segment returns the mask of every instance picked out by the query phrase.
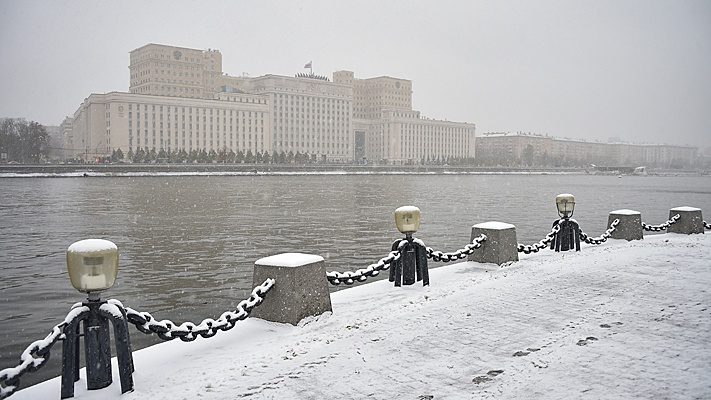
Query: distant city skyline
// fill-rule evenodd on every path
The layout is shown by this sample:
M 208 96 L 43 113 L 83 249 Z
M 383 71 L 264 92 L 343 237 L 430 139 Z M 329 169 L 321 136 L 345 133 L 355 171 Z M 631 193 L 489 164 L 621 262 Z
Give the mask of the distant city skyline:
M 224 55 L 223 70 L 232 75 L 295 75 L 310 61 L 316 74 L 329 76 L 339 70 L 357 71 L 357 78 L 386 75 L 414 81 L 413 108 L 423 110 L 428 117 L 476 123 L 478 136 L 485 132 L 528 132 L 559 137 L 606 141 L 612 137 L 629 142 L 711 146 L 711 73 L 711 1 L 634 1 L 582 2 L 556 1 L 466 2 L 385 2 L 204 2 L 73 2 L 5 1 L 0 3 L 0 71 L 4 84 L 0 117 L 22 117 L 49 125 L 60 125 L 65 115 L 71 115 L 88 94 L 129 90 L 128 52 L 149 42 L 203 49 L 220 49 Z

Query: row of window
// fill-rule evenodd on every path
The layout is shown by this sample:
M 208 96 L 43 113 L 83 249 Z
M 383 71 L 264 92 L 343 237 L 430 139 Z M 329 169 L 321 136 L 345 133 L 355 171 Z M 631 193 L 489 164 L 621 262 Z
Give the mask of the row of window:
M 240 116 L 244 122 L 248 116 L 249 122 L 251 125 L 253 114 L 254 112 L 255 124 L 257 121 L 256 117 L 259 117 L 259 122 L 263 123 L 265 113 L 248 111 L 237 111 L 233 113 L 232 109 L 229 114 L 223 113 L 223 121 L 227 121 L 227 115 L 229 115 L 230 124 L 233 120 L 233 115 L 238 123 Z M 157 118 L 161 121 L 164 119 L 164 114 L 160 110 Z M 141 118 L 141 111 L 138 111 L 134 114 L 139 121 Z M 129 110 L 128 115 L 129 119 L 133 119 L 134 112 Z M 215 117 L 218 124 L 220 120 L 220 114 L 218 111 Z M 194 121 L 192 113 L 191 113 L 187 115 L 190 122 Z M 186 121 L 186 114 L 182 113 L 180 116 L 182 121 Z M 156 119 L 156 115 L 155 111 L 152 111 L 151 115 L 154 122 Z M 213 122 L 213 113 L 210 112 L 208 121 Z M 208 117 L 206 113 L 202 113 L 203 121 L 204 123 Z M 148 112 L 143 112 L 144 120 L 148 120 Z M 171 116 L 169 109 L 166 115 L 166 119 L 169 120 Z M 179 113 L 172 114 L 177 122 Z M 199 120 L 200 115 L 199 111 L 196 115 L 196 121 Z M 107 113 L 105 117 L 110 118 L 110 113 Z
M 265 99 L 252 97 L 236 96 L 224 95 L 226 94 L 220 94 L 219 97 L 220 100 L 227 101 L 245 103 L 263 104 L 267 104 L 267 100 Z
M 218 133 L 222 132 L 239 133 L 249 133 L 253 132 L 264 133 L 264 127 L 255 127 L 253 131 L 252 126 L 244 127 L 246 126 L 236 127 L 234 130 L 232 126 L 230 126 L 228 131 L 227 125 L 223 125 L 221 131 L 219 125 L 213 126 L 212 124 L 208 125 L 204 124 L 202 126 L 202 130 L 200 130 L 200 124 L 188 124 L 182 123 L 180 127 L 184 133 L 186 130 L 191 133 L 194 128 L 196 132 L 208 132 L 208 126 L 210 133 L 214 132 Z M 135 129 L 140 130 L 140 124 L 133 125 L 132 121 L 129 121 L 129 134 Z M 169 133 L 171 130 L 171 125 L 169 122 L 165 127 Z M 177 123 L 173 125 L 173 131 L 178 132 L 178 125 Z M 162 123 L 159 123 L 158 129 L 163 129 L 164 127 Z M 155 123 L 150 126 L 154 131 L 156 128 Z M 148 124 L 144 123 L 144 128 L 148 128 Z
M 220 114 L 220 110 L 223 115 L 227 115 L 228 110 L 231 116 L 233 112 L 248 112 L 241 110 L 216 109 L 203 107 L 168 106 L 158 105 L 151 105 L 150 110 L 155 113 L 157 111 L 161 113 L 164 111 L 171 112 L 171 108 L 174 113 L 182 112 L 183 113 L 192 114 L 194 110 L 196 114 L 205 113 L 209 112 L 211 116 L 215 110 L 215 114 Z M 149 110 L 149 104 L 138 104 L 128 103 L 128 110 L 131 111 L 135 110 L 140 111 L 142 106 L 144 113 Z M 108 108 L 109 104 L 107 103 L 106 107 Z M 258 111 L 254 111 L 256 115 Z M 251 116 L 251 111 L 249 111 Z
M 238 150 L 246 150 L 261 151 L 264 147 L 264 138 L 258 135 L 254 135 L 254 142 L 252 135 L 239 137 L 222 135 L 222 137 L 209 135 L 209 139 L 204 133 L 201 140 L 200 135 L 184 134 L 179 136 L 176 132 L 174 138 L 169 134 L 164 137 L 162 131 L 157 135 L 153 132 L 144 129 L 144 134 L 142 137 L 139 130 L 135 136 L 130 133 L 128 137 L 128 141 L 129 149 L 135 145 L 138 146 L 158 145 L 162 148 L 173 145 L 179 148 L 183 148 L 187 150 L 194 148 L 198 149 L 205 148 L 208 150 L 217 150 L 227 148 Z

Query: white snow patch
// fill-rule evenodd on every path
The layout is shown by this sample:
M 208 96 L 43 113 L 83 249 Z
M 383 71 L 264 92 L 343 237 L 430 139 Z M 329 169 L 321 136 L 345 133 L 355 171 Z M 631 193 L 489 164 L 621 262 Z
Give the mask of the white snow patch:
M 401 206 L 395 210 L 396 214 L 397 212 L 404 213 L 415 213 L 420 211 L 421 210 L 417 207 L 413 206 Z
M 511 224 L 502 222 L 494 221 L 488 221 L 490 222 L 486 222 L 474 225 L 473 227 L 482 229 L 501 230 L 515 228 L 515 226 Z
M 100 306 L 100 310 L 104 311 L 110 314 L 115 318 L 119 319 L 123 319 L 123 314 L 116 304 L 110 303 L 105 303 Z
M 300 253 L 282 253 L 257 260 L 255 264 L 262 266 L 283 267 L 297 267 L 322 261 L 324 261 L 323 257 L 316 255 Z
M 700 210 L 702 209 L 693 207 L 687 206 L 682 206 L 680 207 L 672 208 L 671 211 L 682 212 L 691 212 L 702 211 Z
M 107 240 L 101 239 L 86 239 L 84 240 L 78 241 L 69 246 L 67 252 L 80 252 L 78 253 L 96 252 L 110 250 L 117 250 L 117 246 L 112 242 Z
M 640 215 L 642 214 L 638 211 L 627 209 L 621 209 L 619 210 L 611 211 L 610 214 L 627 215 Z

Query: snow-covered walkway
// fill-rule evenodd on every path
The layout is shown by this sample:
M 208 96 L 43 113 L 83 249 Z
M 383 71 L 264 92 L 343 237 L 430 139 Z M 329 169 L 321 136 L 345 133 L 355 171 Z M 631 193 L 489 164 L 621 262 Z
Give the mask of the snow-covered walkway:
M 520 262 L 499 269 L 487 264 L 463 263 L 431 270 L 431 287 L 394 288 L 385 280 L 332 294 L 334 313 L 303 321 L 297 328 L 250 318 L 231 331 L 191 343 L 171 342 L 135 352 L 135 391 L 121 396 L 117 377 L 108 389 L 86 392 L 84 379 L 76 384 L 76 399 L 366 399 L 577 399 L 711 399 L 711 235 L 664 235 L 647 236 L 643 241 L 628 242 L 612 240 L 594 248 L 587 246 L 581 252 L 553 253 L 549 251 L 523 256 Z M 18 392 L 12 399 L 59 399 L 58 378 Z M 121 299 L 129 307 L 130 299 Z

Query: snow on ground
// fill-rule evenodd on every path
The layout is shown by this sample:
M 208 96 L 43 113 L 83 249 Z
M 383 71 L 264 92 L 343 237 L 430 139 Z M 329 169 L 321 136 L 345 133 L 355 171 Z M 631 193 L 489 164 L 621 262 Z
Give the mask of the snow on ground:
M 638 211 L 627 209 L 621 209 L 619 210 L 611 211 L 610 214 L 625 215 L 640 215 L 642 214 Z
M 711 235 L 663 234 L 632 242 L 612 240 L 595 248 L 584 246 L 581 252 L 521 254 L 521 261 L 501 268 L 488 264 L 462 263 L 431 270 L 431 286 L 394 287 L 384 280 L 332 294 L 334 312 L 302 321 L 297 327 L 252 319 L 239 323 L 236 329 L 190 343 L 174 341 L 135 352 L 135 392 L 120 395 L 119 380 L 114 367 L 114 383 L 108 389 L 86 392 L 84 378 L 75 384 L 78 399 L 375 399 L 711 399 Z M 58 378 L 18 392 L 12 399 L 58 399 L 60 391 Z M 141 334 L 131 327 L 132 336 Z M 131 299 L 121 299 L 129 307 Z

